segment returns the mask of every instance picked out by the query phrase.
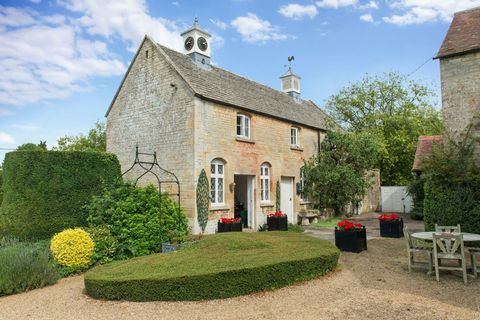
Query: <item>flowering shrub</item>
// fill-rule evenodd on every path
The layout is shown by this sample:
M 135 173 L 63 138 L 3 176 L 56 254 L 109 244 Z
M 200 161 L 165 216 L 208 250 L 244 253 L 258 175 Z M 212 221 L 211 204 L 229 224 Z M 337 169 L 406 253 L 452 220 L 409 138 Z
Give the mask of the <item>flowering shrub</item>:
M 54 235 L 51 241 L 50 248 L 55 261 L 59 264 L 68 268 L 72 272 L 80 270 L 88 266 L 91 258 L 94 253 L 94 242 L 88 233 L 82 229 L 78 228 L 73 229 L 67 229 Z
M 220 223 L 229 224 L 235 223 L 239 223 L 241 222 L 241 218 L 221 218 L 219 221 Z
M 388 221 L 394 221 L 399 220 L 399 216 L 397 214 L 391 213 L 393 214 L 383 214 L 378 217 L 379 220 Z
M 286 214 L 279 210 L 273 213 L 268 214 L 268 217 L 273 218 L 271 217 L 275 218 L 286 217 Z
M 363 228 L 363 225 L 359 223 L 354 223 L 351 221 L 347 220 L 343 220 L 338 223 L 337 226 L 340 230 L 347 231 L 361 229 Z

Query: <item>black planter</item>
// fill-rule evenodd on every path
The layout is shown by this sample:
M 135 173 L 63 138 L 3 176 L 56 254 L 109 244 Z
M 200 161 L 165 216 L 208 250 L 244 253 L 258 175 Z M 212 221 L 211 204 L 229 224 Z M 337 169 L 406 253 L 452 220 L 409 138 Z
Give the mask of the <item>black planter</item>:
M 403 233 L 403 226 L 404 226 L 402 217 L 398 220 L 379 220 L 380 226 L 380 233 L 381 237 L 385 237 L 398 238 L 402 237 Z
M 362 251 L 367 250 L 367 244 L 366 231 L 365 227 L 359 230 L 358 229 L 347 231 L 340 230 L 335 226 L 335 245 L 342 251 L 353 252 L 358 253 Z
M 270 231 L 287 231 L 288 229 L 288 221 L 287 216 L 282 216 L 284 217 L 267 217 L 267 223 L 269 232 Z
M 242 224 L 241 222 L 235 223 L 221 223 L 219 220 L 218 225 L 218 231 L 219 233 L 224 232 L 242 232 Z
M 168 243 L 162 243 L 161 245 L 162 247 L 161 252 L 164 253 L 172 252 L 177 250 L 179 246 L 175 244 L 173 244 L 166 242 Z

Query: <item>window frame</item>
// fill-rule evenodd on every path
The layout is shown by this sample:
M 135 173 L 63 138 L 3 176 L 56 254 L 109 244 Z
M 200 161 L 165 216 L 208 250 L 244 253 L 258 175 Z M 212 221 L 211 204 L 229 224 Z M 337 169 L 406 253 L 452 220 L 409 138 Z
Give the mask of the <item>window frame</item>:
M 225 162 L 219 159 L 213 159 L 210 164 L 210 200 L 212 206 L 225 206 Z M 221 199 L 219 198 L 220 194 L 219 192 L 220 190 L 219 184 L 220 179 L 222 180 L 221 189 Z M 223 168 L 219 174 L 219 167 Z
M 300 146 L 299 141 L 299 131 L 300 131 L 298 127 L 291 127 L 290 136 L 290 145 L 294 147 L 298 147 Z M 293 141 L 294 139 L 295 137 L 295 141 Z M 295 135 L 294 133 L 295 131 Z
M 271 193 L 270 182 L 271 166 L 267 163 L 265 163 L 260 166 L 260 202 L 263 203 L 269 203 L 271 202 L 270 193 Z
M 248 115 L 240 113 L 237 113 L 236 118 L 236 136 L 240 138 L 246 139 L 250 139 L 251 135 L 251 119 Z M 239 121 L 239 117 L 240 119 L 240 124 Z M 240 128 L 240 132 L 239 134 L 239 130 Z

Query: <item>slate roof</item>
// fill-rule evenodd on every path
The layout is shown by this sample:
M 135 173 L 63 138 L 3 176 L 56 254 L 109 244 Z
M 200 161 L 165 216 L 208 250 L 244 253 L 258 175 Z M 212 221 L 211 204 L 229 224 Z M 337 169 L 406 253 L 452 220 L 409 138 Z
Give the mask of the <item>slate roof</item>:
M 443 58 L 475 51 L 480 50 L 480 6 L 472 9 L 455 13 L 453 20 L 436 58 Z
M 329 117 L 314 103 L 309 100 L 302 100 L 297 102 L 287 94 L 261 84 L 255 82 L 218 67 L 212 65 L 210 70 L 206 70 L 198 66 L 186 55 L 163 46 L 157 43 L 158 50 L 165 54 L 180 75 L 194 91 L 195 95 L 203 99 L 261 114 L 323 130 L 327 130 Z
M 441 135 L 435 135 L 431 136 L 419 136 L 416 149 L 415 157 L 412 169 L 413 172 L 421 172 L 422 170 L 423 161 L 427 158 L 432 154 L 433 146 L 436 143 L 442 143 L 443 139 Z

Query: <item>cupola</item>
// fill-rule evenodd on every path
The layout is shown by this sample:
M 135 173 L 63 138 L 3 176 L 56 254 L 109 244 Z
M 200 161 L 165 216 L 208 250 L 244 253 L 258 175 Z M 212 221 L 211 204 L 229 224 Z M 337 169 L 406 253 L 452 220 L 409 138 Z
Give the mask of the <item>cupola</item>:
M 281 91 L 286 93 L 296 100 L 300 100 L 300 80 L 301 78 L 292 71 L 292 69 L 291 62 L 295 59 L 293 58 L 295 57 L 292 56 L 288 57 L 289 65 L 288 71 L 283 75 L 280 77 L 281 83 Z
M 184 53 L 189 56 L 192 60 L 194 62 L 201 67 L 209 69 L 210 67 L 210 41 L 211 35 L 207 32 L 201 29 L 200 25 L 197 18 L 195 18 L 193 26 L 189 29 L 181 34 L 183 38 L 184 42 Z

